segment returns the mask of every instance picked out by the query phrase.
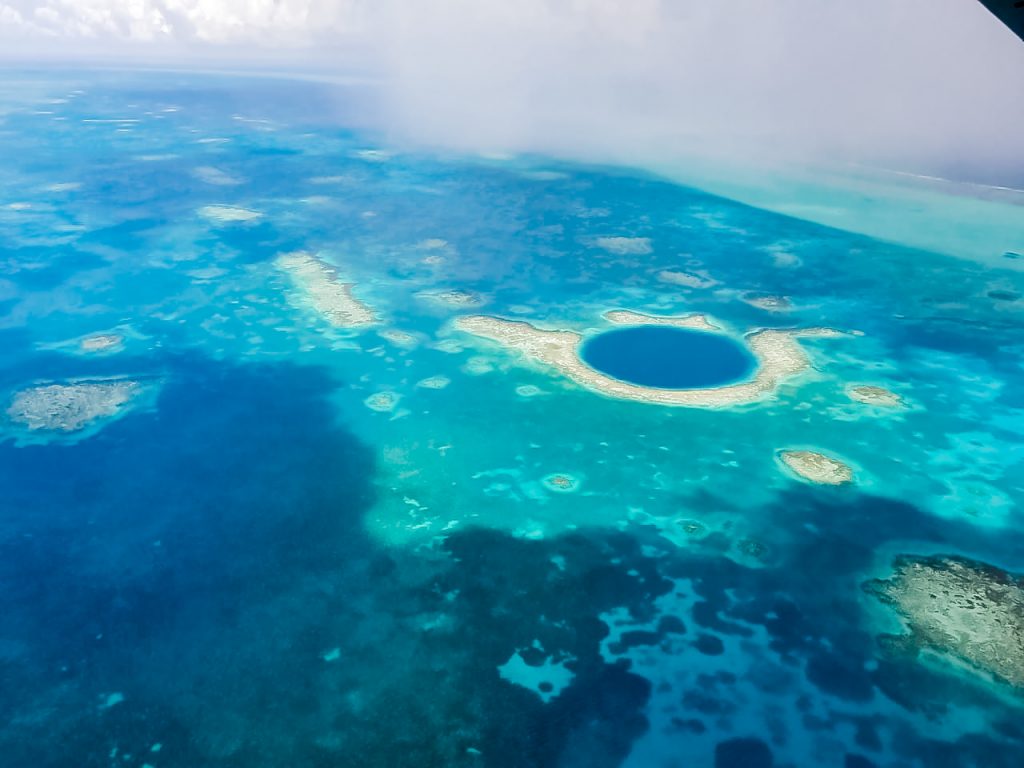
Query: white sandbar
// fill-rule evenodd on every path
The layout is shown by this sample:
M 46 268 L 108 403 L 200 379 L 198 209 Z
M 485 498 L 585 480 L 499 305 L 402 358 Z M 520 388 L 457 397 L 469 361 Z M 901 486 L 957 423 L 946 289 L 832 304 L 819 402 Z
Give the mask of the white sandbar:
M 229 224 L 232 223 L 248 223 L 256 221 L 263 217 L 263 213 L 239 207 L 220 205 L 208 205 L 199 209 L 199 214 L 205 218 L 217 223 Z
M 354 297 L 352 292 L 353 284 L 340 281 L 334 270 L 316 257 L 304 252 L 295 252 L 278 256 L 274 264 L 290 276 L 296 288 L 303 292 L 317 312 L 335 327 L 356 327 L 376 323 L 376 317 L 369 307 Z
M 89 353 L 110 352 L 122 348 L 124 341 L 124 337 L 119 334 L 112 334 L 97 334 L 82 338 L 79 342 L 79 348 L 82 352 Z
M 806 370 L 810 365 L 809 358 L 796 339 L 800 337 L 837 336 L 842 332 L 823 328 L 792 330 L 761 330 L 747 335 L 746 341 L 757 362 L 757 369 L 751 379 L 722 387 L 680 390 L 652 388 L 621 381 L 594 370 L 583 362 L 578 352 L 584 337 L 578 332 L 566 330 L 542 330 L 528 323 L 487 316 L 476 315 L 455 318 L 455 329 L 494 341 L 521 354 L 524 360 L 554 369 L 583 387 L 611 397 L 657 404 L 696 407 L 723 407 L 758 401 L 776 390 L 782 382 Z M 616 325 L 635 325 L 654 324 L 711 331 L 717 329 L 703 314 L 678 317 L 654 317 L 623 310 L 605 313 L 605 319 Z
M 691 314 L 680 316 L 654 316 L 628 310 L 614 310 L 603 314 L 606 320 L 616 325 L 654 325 L 688 329 L 710 331 L 718 331 L 722 329 L 710 320 L 705 314 Z

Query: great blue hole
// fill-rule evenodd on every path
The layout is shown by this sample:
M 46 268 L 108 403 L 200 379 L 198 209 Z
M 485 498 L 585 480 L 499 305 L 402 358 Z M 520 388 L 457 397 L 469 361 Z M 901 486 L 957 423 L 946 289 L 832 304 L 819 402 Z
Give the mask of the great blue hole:
M 756 366 L 756 360 L 746 347 L 723 334 L 689 329 L 650 325 L 618 329 L 602 333 L 587 340 L 580 350 L 581 359 L 592 368 L 618 380 L 647 387 L 667 389 L 699 389 L 723 386 L 749 378 Z

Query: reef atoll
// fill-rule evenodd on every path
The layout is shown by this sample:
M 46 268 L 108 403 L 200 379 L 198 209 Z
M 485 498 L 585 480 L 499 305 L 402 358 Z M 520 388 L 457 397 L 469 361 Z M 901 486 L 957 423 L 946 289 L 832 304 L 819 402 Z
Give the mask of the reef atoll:
M 489 339 L 520 353 L 525 361 L 553 369 L 585 388 L 611 397 L 657 404 L 697 407 L 723 407 L 756 401 L 775 391 L 782 382 L 806 370 L 810 365 L 808 357 L 796 339 L 802 337 L 830 337 L 844 335 L 839 331 L 823 328 L 792 330 L 765 329 L 751 333 L 744 339 L 757 362 L 757 368 L 751 380 L 720 387 L 682 390 L 652 388 L 621 381 L 594 370 L 583 362 L 578 352 L 584 337 L 576 331 L 540 329 L 526 322 L 479 315 L 458 317 L 453 324 L 456 329 L 483 338 Z M 698 314 L 679 317 L 658 317 L 622 310 L 605 313 L 605 319 L 613 325 L 633 325 L 656 324 L 710 331 L 718 328 L 704 316 Z
M 140 386 L 137 382 L 125 380 L 97 381 L 42 385 L 21 390 L 14 395 L 6 412 L 11 421 L 33 431 L 73 432 L 82 429 L 99 420 L 117 415 L 139 392 Z
M 839 485 L 853 482 L 853 470 L 843 462 L 835 458 L 811 450 L 784 450 L 779 453 L 779 459 L 787 468 L 802 479 L 818 484 Z
M 1024 689 L 1024 578 L 983 563 L 956 556 L 917 557 L 906 555 L 895 559 L 893 575 L 888 579 L 877 579 L 864 583 L 865 590 L 895 610 L 904 621 L 909 632 L 902 636 L 882 636 L 882 640 L 888 640 L 911 650 L 928 650 L 953 657 L 1019 689 Z
M 372 310 L 352 294 L 353 284 L 340 281 L 334 270 L 315 256 L 304 252 L 295 252 L 278 256 L 274 264 L 289 275 L 295 287 L 307 297 L 313 308 L 333 326 L 344 328 L 364 326 L 376 323 L 376 318 Z

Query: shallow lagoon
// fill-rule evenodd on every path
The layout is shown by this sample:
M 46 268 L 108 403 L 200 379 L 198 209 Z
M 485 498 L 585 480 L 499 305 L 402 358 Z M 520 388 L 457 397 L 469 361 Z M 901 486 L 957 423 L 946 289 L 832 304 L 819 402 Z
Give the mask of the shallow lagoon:
M 656 326 L 641 326 L 605 332 L 586 340 L 580 351 L 581 358 L 590 366 L 617 379 L 648 387 L 674 389 L 692 389 L 717 387 L 740 381 L 751 374 L 755 365 L 754 357 L 738 343 L 721 334 L 686 329 Z
M 153 383 L 153 401 L 67 440 L 3 426 L 0 459 L 0 750 L 9 766 L 635 766 L 713 765 L 741 754 L 787 766 L 1018 766 L 1023 743 L 1020 695 L 954 662 L 889 647 L 879 637 L 901 632 L 900 618 L 861 588 L 903 554 L 956 553 L 1022 572 L 1019 538 L 1024 500 L 1024 374 L 1019 365 L 1024 283 L 997 249 L 986 266 L 791 219 L 639 173 L 531 158 L 484 158 L 392 150 L 317 113 L 328 100 L 355 123 L 362 108 L 358 92 L 325 93 L 319 86 L 214 77 L 62 75 L 24 76 L 5 98 L 2 128 L 8 161 L 0 173 L 0 388 L 4 396 L 49 383 L 126 378 Z M 762 403 L 727 409 L 669 408 L 605 398 L 452 330 L 453 316 L 481 312 L 599 335 L 611 307 L 665 316 L 705 311 L 729 328 L 828 326 L 865 335 L 804 341 L 814 367 Z M 300 250 L 320 257 L 380 319 L 374 327 L 336 327 L 274 262 Z M 777 467 L 782 448 L 830 450 L 857 465 L 857 482 L 831 489 L 797 482 Z M 879 409 L 848 397 L 855 384 L 880 385 L 901 395 L 902 408 Z M 115 332 L 123 341 L 102 354 L 83 354 L 78 340 Z M 788 297 L 784 314 L 747 303 L 749 295 Z

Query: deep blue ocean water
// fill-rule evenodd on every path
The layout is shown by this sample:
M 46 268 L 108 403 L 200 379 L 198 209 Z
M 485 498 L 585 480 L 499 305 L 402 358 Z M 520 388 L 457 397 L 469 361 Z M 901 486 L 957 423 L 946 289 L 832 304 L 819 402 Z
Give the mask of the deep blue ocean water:
M 481 157 L 393 148 L 357 127 L 364 111 L 359 93 L 308 84 L 210 76 L 9 72 L 0 95 L 0 583 L 0 764 L 6 767 L 523 766 L 670 768 L 759 766 L 1019 768 L 1024 741 L 1021 694 L 938 655 L 888 652 L 878 637 L 901 630 L 899 619 L 862 589 L 902 554 L 959 554 L 1024 573 L 1024 301 L 1024 281 L 1009 241 L 985 264 L 884 242 L 740 204 L 645 173 L 541 159 Z M 763 402 L 722 410 L 667 408 L 601 397 L 450 327 L 459 312 L 493 314 L 606 339 L 608 308 L 666 315 L 705 311 L 735 336 L 758 327 L 830 326 L 864 335 L 805 342 L 813 368 Z M 5 412 L 15 393 L 31 386 L 115 377 L 140 382 L 147 396 L 81 433 L 26 432 Z M 334 329 L 274 261 L 300 248 L 330 263 L 382 320 L 368 329 Z M 783 447 L 826 450 L 853 465 L 857 482 L 833 489 L 797 482 L 774 459 Z M 906 399 L 907 408 L 891 412 L 851 401 L 848 385 L 885 385 Z M 238 206 L 261 215 L 247 223 L 215 223 L 200 213 L 208 205 Z M 471 290 L 481 306 L 457 309 L 422 297 L 425 291 Z M 78 340 L 101 332 L 124 337 L 116 351 L 87 355 Z M 788 296 L 790 312 L 768 312 L 743 300 L 751 296 Z M 648 238 L 651 248 L 609 252 L 602 238 Z M 699 273 L 703 288 L 664 283 L 664 270 Z M 395 397 L 391 411 L 366 407 L 381 392 Z M 571 491 L 544 483 L 559 474 L 574 478 Z
M 753 356 L 738 343 L 723 335 L 686 329 L 654 326 L 643 326 L 605 332 L 587 340 L 581 347 L 581 358 L 590 366 L 617 379 L 644 386 L 672 389 L 689 389 L 721 386 L 741 380 L 753 371 L 755 364 Z

